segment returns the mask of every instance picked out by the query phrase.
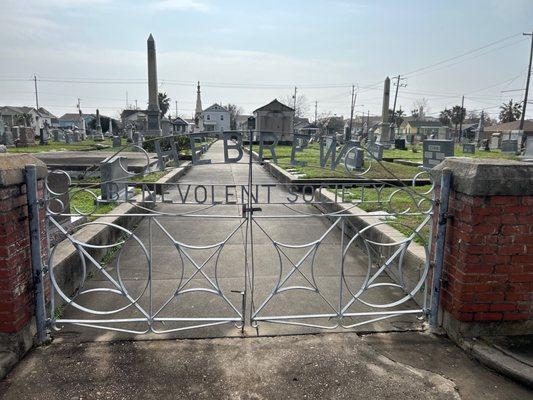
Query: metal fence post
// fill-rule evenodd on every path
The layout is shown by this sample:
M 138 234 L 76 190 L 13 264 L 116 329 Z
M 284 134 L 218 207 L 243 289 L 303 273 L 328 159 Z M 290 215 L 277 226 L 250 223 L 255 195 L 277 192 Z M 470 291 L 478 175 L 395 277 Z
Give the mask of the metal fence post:
M 442 172 L 441 180 L 439 204 L 439 212 L 437 230 L 437 235 L 435 247 L 435 259 L 433 273 L 431 299 L 430 318 L 429 323 L 432 328 L 436 328 L 438 325 L 438 319 L 441 285 L 441 281 L 444 257 L 444 249 L 448 216 L 448 207 L 452 176 L 452 171 L 446 167 Z
M 30 238 L 31 252 L 32 273 L 34 286 L 35 312 L 37 331 L 37 343 L 42 344 L 48 340 L 48 336 L 46 328 L 46 314 L 42 265 L 41 243 L 41 239 L 39 217 L 39 209 L 36 166 L 28 164 L 25 168 L 25 175 L 27 192 L 28 210 Z

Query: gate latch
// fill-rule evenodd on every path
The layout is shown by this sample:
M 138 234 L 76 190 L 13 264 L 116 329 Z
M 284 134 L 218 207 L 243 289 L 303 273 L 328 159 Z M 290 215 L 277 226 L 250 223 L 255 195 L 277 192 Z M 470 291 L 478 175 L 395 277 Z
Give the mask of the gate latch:
M 262 208 L 258 207 L 249 207 L 245 204 L 243 204 L 242 207 L 242 214 L 243 218 L 247 213 L 253 214 L 255 211 L 259 211 L 258 212 L 262 211 Z

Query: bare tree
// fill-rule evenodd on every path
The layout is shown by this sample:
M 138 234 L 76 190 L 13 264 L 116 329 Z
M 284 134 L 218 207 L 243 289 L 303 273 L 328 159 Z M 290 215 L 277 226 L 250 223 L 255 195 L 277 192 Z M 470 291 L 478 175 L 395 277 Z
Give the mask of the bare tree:
M 430 111 L 429 104 L 428 100 L 426 98 L 422 98 L 413 102 L 413 109 L 411 112 L 412 116 L 416 118 L 423 119 L 429 112 Z
M 224 107 L 229 111 L 230 115 L 230 129 L 232 130 L 236 130 L 237 128 L 237 117 L 243 113 L 243 109 L 240 107 L 234 104 L 229 103 Z
M 309 114 L 310 106 L 308 101 L 305 95 L 301 94 L 297 94 L 296 99 L 295 116 L 300 118 L 305 116 Z M 294 108 L 295 103 L 294 98 L 294 94 L 283 96 L 281 102 L 290 107 Z

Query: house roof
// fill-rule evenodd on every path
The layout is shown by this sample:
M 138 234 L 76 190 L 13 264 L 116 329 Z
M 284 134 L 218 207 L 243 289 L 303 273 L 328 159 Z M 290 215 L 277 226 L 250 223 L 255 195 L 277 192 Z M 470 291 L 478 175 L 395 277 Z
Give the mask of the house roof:
M 517 120 L 517 121 L 502 123 L 485 127 L 484 126 L 484 131 L 492 132 L 509 131 L 514 130 L 518 130 L 519 128 L 520 121 Z M 524 123 L 524 131 L 528 131 L 529 132 L 533 131 L 533 120 L 525 120 Z
M 2 106 L 4 107 L 0 107 L 0 110 L 8 109 L 16 113 L 22 114 L 23 113 L 27 113 L 35 109 L 32 107 L 20 106 Z
M 223 111 L 228 112 L 228 110 L 224 107 L 216 103 L 214 103 L 214 104 L 202 111 L 202 113 L 204 113 L 208 111 Z
M 189 123 L 182 118 L 180 117 L 178 117 L 170 121 L 176 125 L 183 125 L 187 126 Z
M 56 116 L 44 108 L 42 107 L 41 106 L 38 110 L 41 116 L 47 118 L 56 118 Z
M 416 120 L 410 120 L 412 121 L 407 121 L 408 124 L 413 127 L 439 127 L 443 126 L 441 122 L 439 121 Z
M 121 119 L 123 119 L 140 112 L 145 114 L 147 112 L 146 110 L 134 109 L 124 109 L 121 113 Z
M 59 116 L 59 121 L 77 121 L 79 118 L 80 114 L 78 113 L 65 113 L 65 114 L 60 117 Z M 82 114 L 84 113 L 81 114 L 84 118 L 89 117 L 94 117 L 94 114 Z
M 294 111 L 294 109 L 283 104 L 276 99 L 274 99 L 274 100 L 267 104 L 255 110 L 254 113 L 258 112 L 259 111 Z

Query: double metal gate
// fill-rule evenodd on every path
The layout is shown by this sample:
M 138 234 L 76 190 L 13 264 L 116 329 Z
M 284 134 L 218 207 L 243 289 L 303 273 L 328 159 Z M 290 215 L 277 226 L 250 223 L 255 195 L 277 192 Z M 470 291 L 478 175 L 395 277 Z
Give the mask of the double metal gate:
M 140 334 L 175 332 L 194 329 L 210 329 L 213 334 L 227 334 L 232 325 L 243 330 L 247 325 L 258 329 L 276 324 L 325 329 L 351 328 L 396 317 L 425 317 L 431 310 L 428 302 L 433 198 L 433 186 L 427 171 L 418 172 L 411 180 L 398 179 L 360 143 L 342 146 L 335 166 L 335 149 L 320 149 L 321 159 L 316 168 L 335 175 L 341 166 L 346 179 L 314 181 L 310 183 L 281 183 L 268 177 L 263 168 L 279 175 L 280 167 L 261 158 L 234 132 L 223 139 L 190 134 L 192 162 L 169 166 L 171 162 L 180 162 L 179 157 L 162 151 L 161 139 L 155 139 L 159 150 L 156 160 L 137 145 L 126 146 L 114 155 L 135 150 L 146 156 L 146 165 L 136 174 L 119 162 L 120 177 L 102 180 L 97 168 L 92 169 L 96 178 L 77 182 L 68 171 L 50 171 L 45 183 L 46 230 L 49 246 L 43 281 L 51 286 L 48 316 L 40 319 L 55 330 L 71 325 Z M 182 177 L 175 183 L 142 181 L 154 164 Z M 368 178 L 375 170 L 391 174 L 386 179 Z M 262 158 L 268 143 L 260 138 L 256 146 Z M 323 162 L 322 155 L 333 150 L 331 164 Z M 62 190 L 52 186 L 59 177 L 66 183 Z M 359 165 L 353 165 L 352 152 L 358 152 Z M 296 159 L 293 145 L 291 164 L 302 167 Z M 238 152 L 238 157 L 229 158 L 231 151 Z M 199 146 L 198 139 L 207 141 Z

